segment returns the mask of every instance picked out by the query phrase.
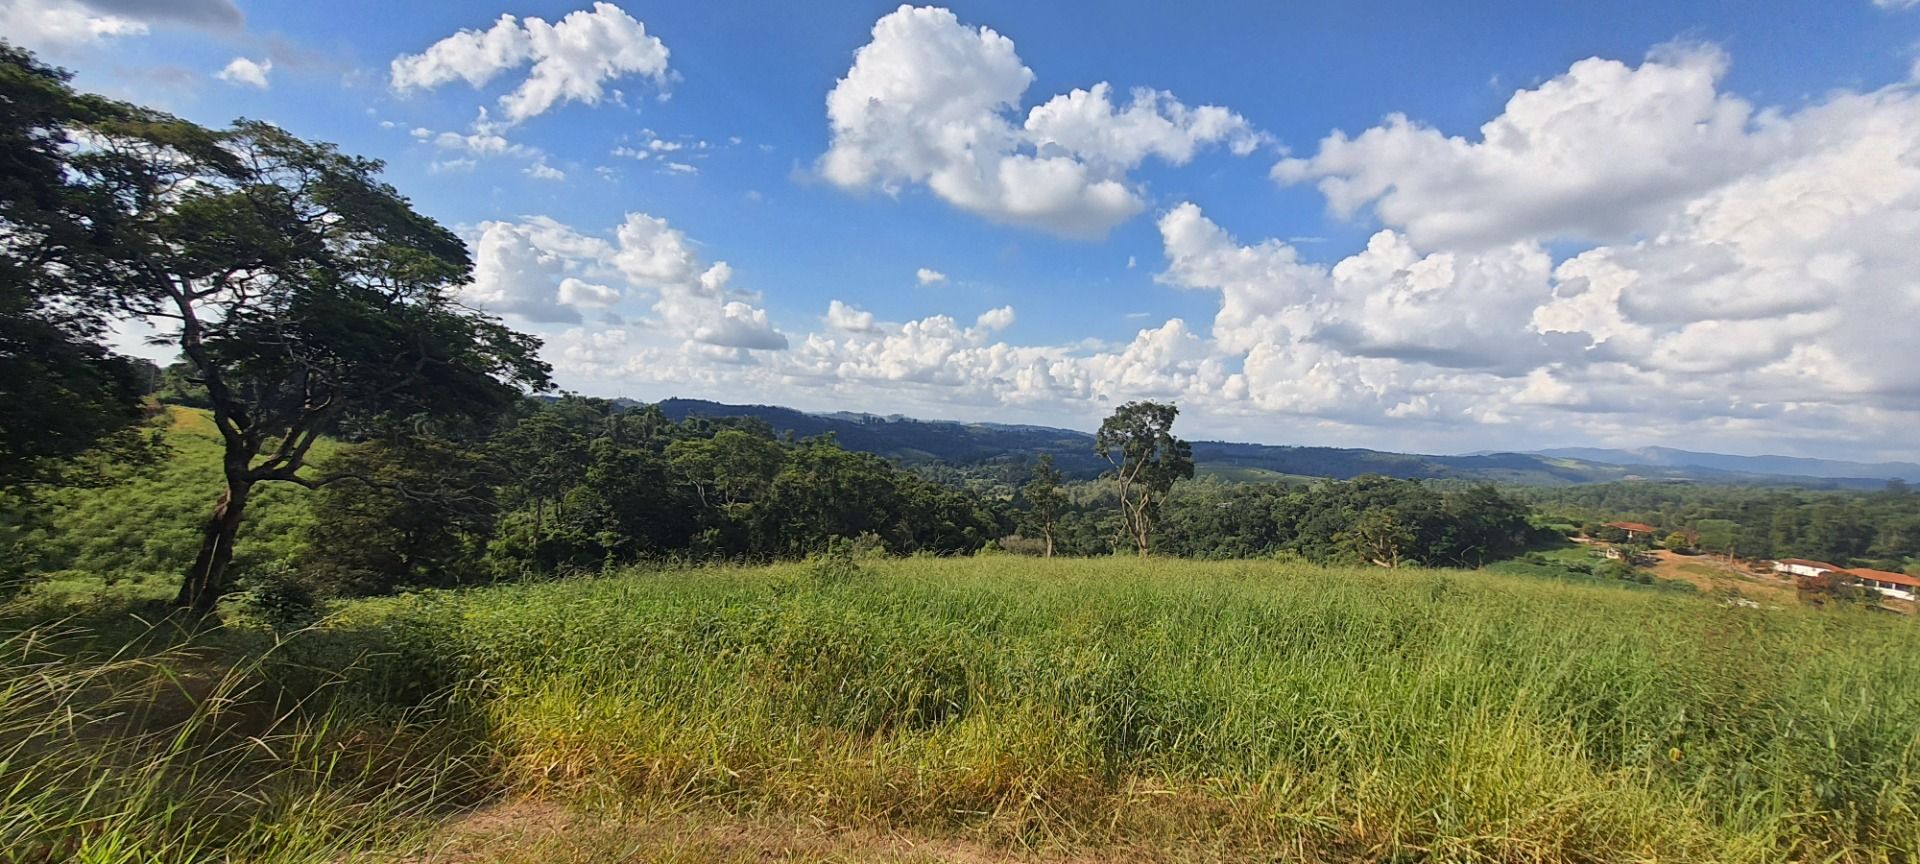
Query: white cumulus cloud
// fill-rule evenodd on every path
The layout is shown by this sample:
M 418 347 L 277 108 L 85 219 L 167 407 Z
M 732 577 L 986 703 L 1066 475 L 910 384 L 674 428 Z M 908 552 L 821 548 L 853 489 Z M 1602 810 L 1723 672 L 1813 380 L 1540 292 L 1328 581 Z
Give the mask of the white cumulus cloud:
M 569 101 L 593 105 L 604 99 L 609 81 L 640 75 L 664 89 L 668 81 L 668 49 L 660 39 L 647 33 L 645 25 L 612 3 L 598 2 L 589 10 L 577 10 L 552 23 L 537 17 L 518 18 L 505 13 L 486 30 L 462 30 L 438 41 L 420 53 L 397 56 L 390 64 L 391 84 L 399 92 L 433 88 L 459 79 L 478 89 L 503 73 L 528 66 L 527 75 L 497 102 L 508 123 L 519 123 Z
M 857 333 L 877 332 L 878 328 L 873 313 L 855 307 L 837 299 L 830 301 L 824 321 L 830 329 Z
M 621 317 L 628 299 L 651 299 L 651 303 L 640 310 L 626 309 L 627 314 L 651 315 L 650 323 L 667 338 L 732 350 L 779 350 L 788 344 L 753 296 L 732 287 L 732 267 L 724 261 L 703 263 L 685 234 L 661 218 L 638 212 L 627 214 L 610 238 L 582 232 L 543 215 L 512 221 L 489 221 L 479 226 L 473 280 L 463 291 L 463 298 L 484 308 L 535 322 L 577 324 L 586 320 L 585 311 L 600 317 Z
M 832 139 L 818 166 L 825 179 L 846 189 L 880 188 L 890 193 L 920 183 L 953 206 L 995 221 L 1038 228 L 1065 236 L 1096 238 L 1146 207 L 1125 174 L 1150 155 L 1176 164 L 1188 161 L 1199 148 L 1224 143 L 1238 153 L 1249 152 L 1260 138 L 1242 117 L 1216 105 L 1189 108 L 1164 91 L 1136 90 L 1125 107 L 1115 107 L 1106 83 L 1054 97 L 1018 119 L 1021 98 L 1035 77 L 1016 54 L 1012 40 L 988 28 L 965 25 L 947 8 L 903 6 L 875 22 L 871 41 L 856 52 L 853 65 L 827 96 L 827 113 Z
M 244 57 L 235 57 L 222 69 L 214 77 L 231 84 L 250 86 L 263 90 L 269 88 L 269 74 L 273 67 L 272 59 L 264 59 L 257 61 Z
M 1713 47 L 1663 48 L 1637 64 L 1588 59 L 1514 96 L 1472 139 L 1444 137 L 1416 118 L 1399 118 L 1352 137 L 1333 135 L 1315 153 L 1281 164 L 1282 179 L 1316 184 L 1333 210 L 1380 223 L 1354 248 L 1273 238 L 1238 238 L 1192 202 L 1159 213 L 1163 287 L 1218 299 L 1210 322 L 1160 317 L 1119 342 L 1064 333 L 1042 345 L 1009 343 L 1013 309 L 970 309 L 887 323 L 850 300 L 832 300 L 810 333 L 782 334 L 758 297 L 734 289 L 731 268 L 703 260 L 690 240 L 660 218 L 634 213 L 604 239 L 526 220 L 511 224 L 535 253 L 573 246 L 549 266 L 536 254 L 518 266 L 534 279 L 475 279 L 508 303 L 524 295 L 580 316 L 552 348 L 562 369 L 656 394 L 696 392 L 778 403 L 1090 426 L 1115 403 L 1139 397 L 1178 400 L 1186 434 L 1447 451 L 1571 441 L 1749 451 L 1914 455 L 1911 430 L 1920 424 L 1920 351 L 1913 350 L 1912 326 L 1920 312 L 1920 92 L 1904 81 L 1871 91 L 1838 91 L 1787 107 L 1760 107 L 1721 89 L 1728 58 Z M 955 93 L 859 129 L 912 128 L 959 103 L 946 128 L 969 142 L 1004 133 L 1018 140 L 973 164 L 998 166 L 1006 158 L 1065 159 L 1096 176 L 1108 162 L 1181 156 L 1177 142 L 1129 131 L 1125 145 L 1069 135 L 1066 113 L 1123 128 L 1130 110 L 1175 117 L 1162 101 L 1136 110 L 1091 87 L 1035 126 L 1049 130 L 1051 156 L 1011 119 L 1029 78 L 1003 38 L 928 10 L 903 10 L 868 49 L 894 52 L 889 27 L 926 28 L 943 48 L 883 79 L 860 78 L 881 95 Z M 934 178 L 949 156 L 977 153 L 915 132 L 884 165 L 922 164 Z M 513 260 L 481 246 L 482 271 Z M 607 286 L 620 296 L 604 307 L 589 286 Z M 924 182 L 881 171 L 865 182 Z
M 1724 53 L 1709 46 L 1673 46 L 1656 52 L 1638 67 L 1600 58 L 1585 59 L 1537 88 L 1515 92 L 1502 114 L 1481 127 L 1478 141 L 1449 136 L 1400 114 L 1353 137 L 1337 131 L 1322 141 L 1315 156 L 1282 160 L 1272 173 L 1281 182 L 1317 181 L 1334 212 L 1347 217 L 1368 204 L 1383 223 L 1404 230 L 1420 245 L 1491 244 L 1546 237 L 1605 241 L 1660 227 L 1657 221 L 1674 203 L 1736 177 L 1767 157 L 1775 144 L 1773 117 L 1758 116 L 1749 102 L 1716 89 L 1729 61 Z

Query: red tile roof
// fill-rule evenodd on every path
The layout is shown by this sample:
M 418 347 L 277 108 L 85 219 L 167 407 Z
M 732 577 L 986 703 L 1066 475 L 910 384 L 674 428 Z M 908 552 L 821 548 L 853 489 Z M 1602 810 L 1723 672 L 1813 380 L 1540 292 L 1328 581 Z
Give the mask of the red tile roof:
M 1657 529 L 1652 526 L 1641 523 L 1633 522 L 1609 522 L 1606 526 L 1637 533 L 1656 533 Z
M 1905 586 L 1910 589 L 1920 587 L 1920 579 L 1903 573 L 1898 573 L 1867 568 L 1853 568 L 1842 571 L 1856 578 L 1875 580 Z

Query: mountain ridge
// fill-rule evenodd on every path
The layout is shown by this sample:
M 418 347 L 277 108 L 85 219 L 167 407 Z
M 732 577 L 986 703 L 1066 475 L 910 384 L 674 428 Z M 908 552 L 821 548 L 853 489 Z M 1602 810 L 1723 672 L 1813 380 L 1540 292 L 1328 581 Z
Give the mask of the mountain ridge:
M 1543 452 L 1488 452 L 1460 455 L 1413 454 L 1357 448 L 1259 444 L 1199 439 L 1192 443 L 1198 472 L 1231 480 L 1275 480 L 1330 477 L 1339 480 L 1370 473 L 1406 478 L 1544 485 L 1567 485 L 1632 480 L 1869 489 L 1885 485 L 1884 477 L 1821 477 L 1719 469 L 1707 467 L 1605 462 Z M 1027 424 L 933 420 L 858 412 L 808 412 L 780 406 L 732 404 L 676 397 L 655 403 L 670 419 L 682 420 L 689 416 L 754 417 L 767 422 L 776 432 L 804 438 L 831 433 L 843 447 L 885 456 L 910 466 L 942 465 L 995 471 L 1010 479 L 1022 473 L 1037 455 L 1048 454 L 1066 475 L 1079 479 L 1095 477 L 1108 465 L 1092 452 L 1093 434 L 1076 430 Z M 614 400 L 622 404 L 645 404 L 629 400 Z
M 1749 456 L 1693 451 L 1659 446 L 1614 449 L 1585 447 L 1551 448 L 1526 452 L 1556 458 L 1570 458 L 1605 464 L 1696 468 L 1773 475 L 1822 478 L 1897 479 L 1920 483 L 1920 464 L 1908 462 L 1863 462 L 1765 454 Z

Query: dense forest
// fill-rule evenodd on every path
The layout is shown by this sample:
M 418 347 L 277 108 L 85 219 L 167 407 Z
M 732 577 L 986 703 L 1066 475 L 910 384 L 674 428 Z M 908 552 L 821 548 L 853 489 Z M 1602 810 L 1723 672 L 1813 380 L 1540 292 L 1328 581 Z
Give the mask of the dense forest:
M 1507 493 L 1538 508 L 1548 516 L 1581 524 L 1624 518 L 1652 525 L 1664 532 L 1681 532 L 1706 551 L 1748 558 L 1804 557 L 1845 565 L 1859 563 L 1893 571 L 1907 570 L 1920 555 L 1920 498 L 1902 481 L 1894 480 L 1877 493 L 1853 493 L 1792 488 L 1638 483 L 1623 483 L 1554 488 L 1512 488 Z
M 290 582 L 317 593 L 349 596 L 583 571 L 645 561 L 766 561 L 820 554 L 960 555 L 993 548 L 1041 555 L 1033 483 L 1009 495 L 941 483 L 875 455 L 842 449 L 831 435 L 804 439 L 775 435 L 762 420 L 692 416 L 673 422 L 659 407 L 568 396 L 525 401 L 487 430 L 459 436 L 446 429 L 324 438 L 315 448 L 314 490 L 284 483 L 263 489 L 236 550 L 237 586 L 248 590 L 264 580 Z M 1143 509 L 1152 553 L 1199 558 L 1291 556 L 1318 562 L 1471 566 L 1518 553 L 1530 541 L 1525 507 L 1485 486 L 1443 491 L 1418 481 L 1372 477 L 1310 484 L 1241 484 L 1171 478 Z M 203 498 L 218 483 L 221 449 L 206 410 L 178 406 L 158 413 L 169 455 L 157 464 L 125 465 L 103 486 L 43 491 L 31 507 L 16 501 L 3 526 L 19 576 L 69 572 L 138 579 L 179 571 L 193 559 Z M 1126 511 L 1113 476 L 1060 484 L 1053 528 L 1059 555 L 1100 555 L 1136 550 L 1122 523 Z M 167 396 L 192 403 L 205 399 L 176 367 L 156 376 Z

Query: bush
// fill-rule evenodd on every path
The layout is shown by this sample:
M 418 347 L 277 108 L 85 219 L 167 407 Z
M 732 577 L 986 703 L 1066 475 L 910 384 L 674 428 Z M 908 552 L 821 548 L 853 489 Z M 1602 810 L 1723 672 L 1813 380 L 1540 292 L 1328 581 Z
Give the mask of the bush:
M 290 565 L 284 562 L 271 562 L 241 575 L 239 582 L 245 588 L 236 599 L 236 606 L 244 613 L 263 622 L 276 631 L 285 632 L 311 626 L 321 619 L 319 602 L 312 585 Z
M 1017 534 L 1000 538 L 996 543 L 999 549 L 1005 552 L 1018 555 L 1037 557 L 1043 556 L 1046 546 L 1044 539 L 1025 537 Z
M 813 582 L 823 585 L 843 584 L 859 578 L 864 573 L 856 558 L 864 556 L 855 541 L 842 537 L 833 537 L 825 550 L 809 556 L 806 562 L 806 572 Z

